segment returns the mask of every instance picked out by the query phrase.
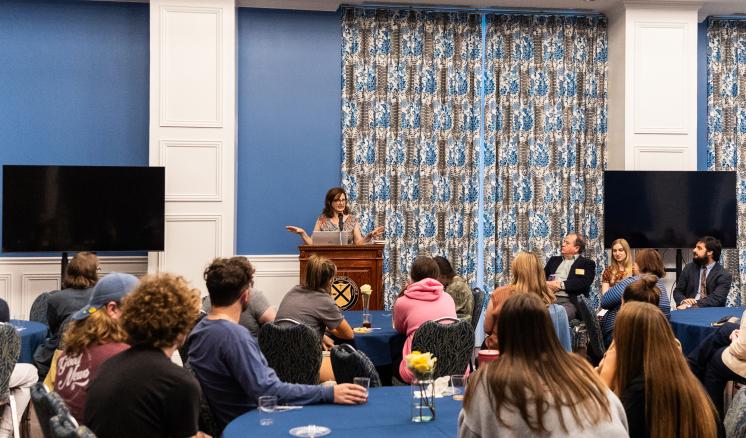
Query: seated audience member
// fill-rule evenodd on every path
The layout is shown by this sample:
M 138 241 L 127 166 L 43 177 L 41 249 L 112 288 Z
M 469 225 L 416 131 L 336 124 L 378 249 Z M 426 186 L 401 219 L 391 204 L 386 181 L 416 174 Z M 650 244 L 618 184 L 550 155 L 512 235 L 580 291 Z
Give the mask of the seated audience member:
M 417 256 L 413 262 L 410 271 L 410 278 L 411 282 L 400 297 L 395 301 L 393 311 L 394 328 L 397 332 L 407 335 L 402 352 L 402 359 L 399 365 L 399 374 L 404 382 L 410 383 L 413 378 L 413 374 L 407 367 L 405 358 L 411 351 L 414 332 L 425 322 L 444 317 L 457 318 L 454 301 L 452 297 L 443 291 L 443 285 L 436 280 L 439 276 L 438 264 L 429 256 Z
M 670 314 L 670 304 L 667 291 L 662 279 L 665 277 L 665 269 L 659 253 L 653 249 L 642 249 L 637 251 L 635 262 L 633 266 L 634 275 L 624 279 L 619 282 L 606 293 L 601 299 L 601 307 L 609 311 L 604 314 L 601 324 L 605 342 L 607 346 L 611 343 L 616 316 L 620 308 L 623 295 L 627 287 L 641 278 L 641 276 L 646 274 L 656 276 L 657 280 L 656 285 L 659 290 L 659 307 L 667 318 Z
M 722 266 L 719 262 L 722 247 L 720 241 L 710 236 L 705 236 L 697 242 L 693 252 L 693 261 L 687 264 L 679 277 L 673 292 L 674 298 L 678 309 L 686 309 L 692 307 L 720 307 L 725 306 L 727 297 L 731 287 L 732 277 Z
M 661 295 L 661 291 L 658 285 L 659 281 L 658 277 L 652 274 L 641 274 L 638 279 L 625 288 L 622 303 L 622 307 L 625 303 L 636 302 L 645 302 L 658 307 L 660 302 Z M 616 346 L 612 341 L 597 369 L 604 383 L 611 387 L 615 378 L 616 368 Z M 676 338 L 675 341 L 680 349 L 680 343 Z
M 330 349 L 333 345 L 330 339 L 325 336 L 326 332 L 340 340 L 353 340 L 354 332 L 339 308 L 331 297 L 331 289 L 336 273 L 336 265 L 328 259 L 312 254 L 307 261 L 305 278 L 302 284 L 294 287 L 285 295 L 279 306 L 276 317 L 277 320 L 288 318 L 308 325 L 317 332 L 325 350 Z M 320 373 L 320 381 L 334 380 L 329 354 L 324 352 Z
M 622 280 L 633 275 L 632 270 L 633 262 L 631 250 L 628 243 L 625 239 L 616 239 L 612 244 L 612 260 L 609 266 L 604 270 L 602 274 L 601 290 L 602 296 L 612 287 Z
M 166 274 L 143 277 L 134 291 L 124 298 L 121 321 L 131 347 L 109 359 L 100 366 L 96 378 L 89 384 L 84 413 L 84 422 L 98 437 L 185 437 L 198 436 L 198 422 L 200 395 L 199 384 L 189 372 L 171 362 L 170 358 L 182 343 L 199 315 L 200 307 L 199 290 L 190 289 L 184 278 Z
M 503 304 L 511 296 L 518 293 L 536 294 L 547 307 L 553 326 L 563 348 L 567 351 L 571 352 L 571 342 L 568 318 L 564 307 L 556 304 L 554 295 L 548 288 L 538 259 L 533 253 L 521 252 L 516 255 L 511 265 L 511 275 L 512 279 L 510 284 L 496 289 L 491 294 L 484 320 L 484 329 L 487 336 L 485 342 L 486 348 L 499 350 L 497 328 L 497 324 Z
M 333 386 L 291 384 L 280 381 L 274 371 L 269 366 L 258 345 L 257 340 L 238 324 L 241 313 L 250 300 L 254 269 L 245 257 L 234 257 L 229 259 L 219 258 L 213 261 L 204 274 L 212 305 L 210 313 L 196 325 L 190 336 L 189 363 L 195 373 L 210 404 L 218 426 L 221 430 L 234 418 L 257 407 L 258 397 L 266 395 L 275 395 L 279 403 L 301 405 L 319 403 L 358 404 L 366 401 L 365 390 L 360 386 L 349 384 L 341 384 Z M 292 346 L 288 345 L 288 354 L 292 354 Z
M 22 363 L 16 363 L 11 373 L 9 381 L 9 388 L 15 400 L 17 408 L 17 420 L 20 425 L 22 415 L 30 400 L 30 389 L 38 380 L 37 368 L 30 364 Z M 13 436 L 13 422 L 11 406 L 8 402 L 3 408 L 2 413 L 2 421 L 0 421 L 0 438 L 5 438 Z M 10 313 L 8 303 L 4 300 L 0 298 L 0 323 L 9 323 L 10 319 Z
M 98 274 L 99 266 L 97 256 L 89 252 L 79 252 L 72 259 L 67 266 L 63 283 L 64 289 L 52 292 L 49 297 L 47 307 L 47 314 L 50 336 L 44 343 L 39 346 L 34 354 L 34 362 L 39 371 L 39 376 L 43 379 L 49 370 L 52 358 L 59 344 L 63 322 L 72 314 L 87 304 L 90 298 L 93 288 L 98 280 Z
M 439 256 L 433 257 L 438 266 L 440 274 L 438 280 L 443 286 L 445 290 L 453 299 L 456 306 L 456 312 L 459 319 L 471 321 L 474 304 L 474 299 L 472 290 L 463 278 L 456 275 L 450 263 L 445 257 Z
M 121 273 L 111 273 L 98 282 L 87 305 L 71 316 L 72 320 L 63 336 L 63 352 L 59 357 L 55 369 L 54 389 L 67 404 L 74 418 L 82 423 L 86 396 L 90 382 L 94 379 L 101 364 L 111 357 L 129 348 L 126 342 L 127 336 L 120 322 L 122 299 L 138 284 L 138 279 L 133 275 Z
M 544 268 L 545 277 L 547 281 L 547 286 L 557 297 L 556 303 L 564 306 L 569 319 L 575 319 L 577 311 L 575 305 L 578 295 L 582 294 L 588 296 L 594 279 L 596 266 L 595 262 L 581 255 L 585 248 L 585 239 L 580 233 L 570 233 L 562 240 L 561 256 L 553 256 L 547 262 Z
M 258 336 L 260 328 L 265 324 L 274 321 L 276 317 L 276 309 L 270 305 L 267 299 L 261 291 L 252 288 L 252 291 L 247 309 L 241 313 L 239 324 L 247 328 L 254 337 Z M 211 304 L 209 296 L 203 300 L 203 310 L 208 314 L 211 309 Z
M 612 387 L 621 399 L 626 412 L 631 437 L 670 438 L 713 438 L 717 437 L 716 410 L 700 384 L 689 369 L 667 319 L 656 306 L 642 302 L 628 302 L 623 306 L 618 316 L 614 333 L 614 343 L 616 347 L 616 372 Z
M 724 419 L 724 390 L 728 381 L 734 381 L 746 384 L 746 333 L 746 312 L 741 316 L 740 327 L 733 323 L 727 323 L 722 326 L 714 333 L 705 338 L 695 350 L 691 352 L 687 358 L 690 368 L 704 386 L 720 415 L 720 420 Z
M 480 367 L 477 373 L 470 378 L 459 420 L 459 437 L 465 438 L 509 436 L 514 437 L 543 436 L 562 437 L 628 437 L 623 404 L 601 381 L 588 363 L 578 355 L 565 352 L 552 332 L 552 326 L 543 302 L 534 294 L 516 294 L 505 302 L 498 324 L 498 334 L 501 351 L 499 358 L 488 365 Z

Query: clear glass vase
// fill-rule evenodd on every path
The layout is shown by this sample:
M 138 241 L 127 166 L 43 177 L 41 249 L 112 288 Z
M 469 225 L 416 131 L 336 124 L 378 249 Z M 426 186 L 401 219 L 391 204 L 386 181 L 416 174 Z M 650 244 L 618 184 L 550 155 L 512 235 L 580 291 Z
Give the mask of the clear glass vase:
M 412 422 L 421 423 L 433 421 L 435 419 L 434 390 L 434 382 L 432 374 L 415 376 L 411 384 L 411 390 L 410 413 Z

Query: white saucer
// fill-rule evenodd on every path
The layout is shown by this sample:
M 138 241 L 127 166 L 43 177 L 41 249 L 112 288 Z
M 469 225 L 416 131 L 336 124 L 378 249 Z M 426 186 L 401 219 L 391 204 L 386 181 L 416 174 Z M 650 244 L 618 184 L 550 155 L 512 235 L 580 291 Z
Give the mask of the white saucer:
M 294 436 L 304 438 L 308 437 L 309 438 L 319 437 L 327 435 L 331 433 L 331 429 L 327 427 L 323 426 L 315 425 L 309 425 L 297 427 L 290 429 L 289 433 Z

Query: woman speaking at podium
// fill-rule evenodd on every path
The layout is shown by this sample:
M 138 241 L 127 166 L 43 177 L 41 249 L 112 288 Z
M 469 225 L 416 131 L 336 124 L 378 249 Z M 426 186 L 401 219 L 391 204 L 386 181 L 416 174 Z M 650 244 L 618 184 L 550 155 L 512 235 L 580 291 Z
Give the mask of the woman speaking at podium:
M 314 227 L 314 231 L 339 231 L 346 232 L 348 239 L 348 244 L 353 243 L 357 245 L 369 243 L 372 239 L 381 235 L 384 230 L 383 226 L 378 227 L 365 236 L 362 236 L 358 219 L 355 215 L 350 212 L 347 202 L 347 195 L 343 188 L 336 187 L 329 190 L 326 194 L 324 208 L 322 213 L 317 219 Z M 303 228 L 292 226 L 286 226 L 286 230 L 300 235 L 305 245 L 312 245 L 314 240 L 310 237 Z M 340 230 L 340 220 L 343 225 Z

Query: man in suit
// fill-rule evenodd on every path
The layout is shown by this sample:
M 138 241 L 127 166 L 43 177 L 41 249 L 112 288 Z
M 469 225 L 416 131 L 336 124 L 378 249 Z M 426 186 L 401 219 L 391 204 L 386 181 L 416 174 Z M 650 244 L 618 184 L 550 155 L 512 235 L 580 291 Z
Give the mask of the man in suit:
M 720 307 L 725 306 L 727 296 L 731 288 L 732 276 L 719 263 L 722 246 L 719 240 L 710 236 L 705 236 L 698 241 L 693 251 L 693 261 L 685 266 L 678 280 L 673 293 L 678 309 L 686 309 L 692 307 Z
M 554 292 L 557 297 L 556 303 L 562 305 L 566 310 L 568 319 L 574 319 L 577 313 L 576 309 L 577 295 L 582 294 L 588 296 L 591 285 L 594 279 L 596 266 L 595 262 L 581 255 L 585 248 L 585 240 L 581 234 L 573 232 L 568 234 L 562 241 L 561 256 L 553 256 L 547 262 L 544 268 L 548 288 Z

